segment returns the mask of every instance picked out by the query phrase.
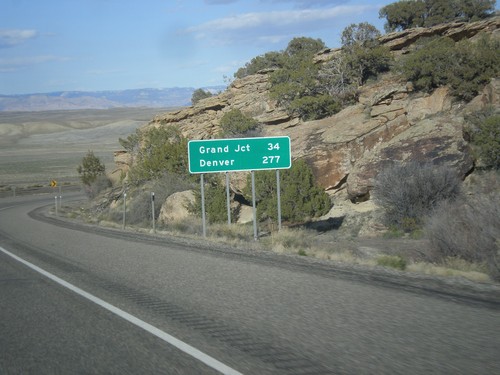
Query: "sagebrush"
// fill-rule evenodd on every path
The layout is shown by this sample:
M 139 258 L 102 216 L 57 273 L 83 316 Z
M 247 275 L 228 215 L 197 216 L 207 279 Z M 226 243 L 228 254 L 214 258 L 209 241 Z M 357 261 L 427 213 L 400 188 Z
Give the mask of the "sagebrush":
M 381 171 L 375 179 L 373 193 L 375 202 L 385 210 L 385 225 L 409 232 L 419 229 L 423 224 L 424 220 L 440 202 L 457 198 L 461 191 L 461 180 L 457 177 L 457 172 L 447 167 L 415 162 L 411 162 L 392 166 Z
M 459 258 L 474 263 L 485 264 L 492 278 L 500 281 L 500 192 L 496 191 L 491 193 L 477 196 L 466 200 L 451 202 L 443 202 L 426 223 L 425 230 L 432 247 L 431 260 L 443 261 L 447 258 Z

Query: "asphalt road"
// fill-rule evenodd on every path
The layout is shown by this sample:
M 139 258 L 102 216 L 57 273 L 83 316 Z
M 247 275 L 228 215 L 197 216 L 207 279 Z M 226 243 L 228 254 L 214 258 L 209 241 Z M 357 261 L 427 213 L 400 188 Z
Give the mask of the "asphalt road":
M 53 197 L 21 197 L 0 199 L 0 246 L 100 299 L 191 346 L 240 373 L 253 374 L 500 374 L 500 301 L 484 302 L 456 294 L 433 292 L 431 287 L 407 288 L 398 283 L 314 264 L 298 257 L 281 262 L 279 256 L 222 250 L 165 238 L 153 238 L 135 233 L 69 225 L 60 226 L 27 214 L 45 203 L 51 204 Z M 0 253 L 0 373 L 124 373 L 211 374 L 217 371 L 148 332 L 35 272 L 8 256 Z

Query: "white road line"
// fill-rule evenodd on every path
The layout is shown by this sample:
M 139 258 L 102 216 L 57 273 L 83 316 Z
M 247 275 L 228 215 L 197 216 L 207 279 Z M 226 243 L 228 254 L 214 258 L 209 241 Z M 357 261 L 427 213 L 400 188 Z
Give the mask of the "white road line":
M 27 261 L 11 253 L 0 246 L 0 251 L 46 277 L 109 311 L 150 333 L 166 342 L 223 374 L 232 375 L 243 375 L 243 374 L 213 358 L 197 349 L 159 329 L 124 311 L 89 293 Z

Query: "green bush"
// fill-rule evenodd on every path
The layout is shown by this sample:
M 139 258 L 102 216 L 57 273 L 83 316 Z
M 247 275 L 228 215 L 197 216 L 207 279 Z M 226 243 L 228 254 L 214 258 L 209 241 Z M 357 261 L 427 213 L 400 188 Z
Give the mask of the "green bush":
M 299 159 L 294 161 L 291 168 L 280 172 L 281 204 L 281 210 L 282 220 L 294 223 L 302 222 L 311 218 L 320 216 L 326 214 L 331 207 L 331 202 L 329 197 L 324 190 L 315 184 L 313 175 L 311 170 L 305 161 Z M 275 171 L 259 171 L 255 173 L 255 184 L 257 207 L 257 215 L 260 221 L 267 220 L 277 221 L 277 192 L 276 175 Z M 251 176 L 249 175 L 247 181 L 247 186 L 245 190 L 245 195 L 251 202 Z
M 312 56 L 326 47 L 322 40 L 304 37 L 298 37 L 291 40 L 285 50 L 277 52 L 278 51 L 269 52 L 254 58 L 243 67 L 239 69 L 234 75 L 235 78 L 242 78 L 249 75 L 255 74 L 262 70 L 269 69 L 279 69 L 284 67 L 289 63 L 290 59 L 299 60 L 306 59 Z
M 238 109 L 233 109 L 224 114 L 221 119 L 220 124 L 222 130 L 220 136 L 223 137 L 233 137 L 248 136 L 252 131 L 256 131 L 259 127 L 259 123 L 252 118 L 245 115 Z
M 456 43 L 451 38 L 439 38 L 421 41 L 422 46 L 416 51 L 411 54 L 406 58 L 402 60 L 401 71 L 405 79 L 413 83 L 415 89 L 430 92 L 432 89 L 447 84 L 447 69 L 451 66 Z
M 374 26 L 366 22 L 356 24 L 351 24 L 344 29 L 341 35 L 341 43 L 343 47 L 347 48 L 352 47 L 358 45 L 369 45 L 373 43 L 381 34 L 378 29 Z
M 271 86 L 270 93 L 271 98 L 276 99 L 279 105 L 287 107 L 295 99 L 305 96 L 313 96 L 318 93 L 317 82 L 319 67 L 313 63 L 312 55 L 299 55 L 286 58 L 284 67 L 272 73 L 270 77 Z
M 211 175 L 205 175 L 204 196 L 205 194 L 205 211 L 207 220 L 210 224 L 219 223 L 227 223 L 227 200 L 225 180 L 222 179 L 220 174 L 213 174 Z M 198 187 L 195 191 L 195 203 L 188 208 L 191 213 L 200 216 L 202 212 L 201 199 L 201 191 Z M 238 213 L 233 206 L 231 209 L 231 221 L 236 222 L 238 218 Z
M 334 114 L 340 111 L 342 107 L 338 99 L 326 94 L 323 94 L 315 96 L 305 96 L 297 98 L 291 101 L 288 107 L 289 112 L 297 115 L 305 121 L 320 119 Z
M 457 20 L 474 21 L 488 17 L 495 9 L 496 0 L 415 0 L 409 1 L 403 0 L 392 3 L 381 8 L 379 15 L 380 18 L 386 18 L 385 28 L 387 32 L 402 30 L 415 27 L 428 27 L 447 22 Z
M 422 1 L 399 1 L 387 5 L 380 9 L 379 14 L 379 18 L 385 18 L 386 20 L 384 27 L 387 32 L 404 30 L 410 28 L 424 26 L 425 3 Z
M 424 220 L 440 202 L 457 198 L 460 193 L 460 180 L 455 172 L 443 166 L 411 162 L 406 164 L 392 166 L 381 171 L 375 179 L 373 194 L 375 202 L 385 210 L 385 222 L 389 227 L 407 232 L 412 232 L 422 227 Z
M 312 57 L 324 46 L 321 41 L 304 38 L 295 39 L 290 42 L 282 61 L 282 67 L 272 73 L 270 79 L 271 83 L 270 96 L 286 109 L 290 115 L 299 117 L 306 121 L 324 118 L 335 114 L 345 106 L 352 103 L 356 97 L 358 87 L 379 73 L 388 70 L 392 59 L 388 49 L 377 44 L 376 37 L 381 35 L 375 27 L 367 23 L 352 24 L 345 29 L 342 35 L 343 49 L 341 53 L 325 64 L 315 64 Z
M 129 176 L 132 183 L 138 183 L 159 178 L 166 173 L 172 173 L 188 178 L 187 139 L 181 135 L 180 131 L 177 127 L 167 126 L 151 128 L 145 132 L 141 132 L 139 143 L 141 146 L 138 151 L 135 163 L 129 173 Z
M 214 96 L 213 95 L 210 91 L 206 91 L 202 89 L 196 89 L 193 93 L 191 99 L 192 106 L 193 105 L 197 104 L 200 100 Z
M 392 62 L 392 57 L 388 48 L 378 45 L 369 45 L 355 45 L 342 52 L 346 55 L 347 67 L 347 72 L 352 82 L 356 82 L 358 86 L 362 85 L 372 78 L 376 78 L 378 74 L 388 71 Z
M 472 143 L 478 148 L 478 154 L 485 168 L 500 169 L 500 115 L 495 115 L 485 119 L 484 121 L 480 123 L 472 134 L 471 139 Z
M 269 52 L 265 54 L 254 58 L 248 63 L 243 67 L 239 69 L 234 75 L 235 78 L 243 78 L 249 75 L 255 74 L 262 70 L 269 69 L 275 69 L 283 67 L 283 52 Z
M 283 52 L 287 55 L 291 57 L 297 57 L 301 60 L 311 57 L 322 50 L 326 47 L 324 43 L 321 39 L 315 39 L 307 37 L 296 37 L 291 40 L 288 44 L 286 50 Z
M 284 107 L 290 115 L 300 117 L 305 120 L 312 120 L 322 118 L 338 112 L 341 107 L 337 98 L 330 96 L 322 85 L 319 80 L 319 65 L 314 63 L 313 56 L 325 47 L 324 43 L 320 39 L 302 38 L 295 38 L 288 45 L 287 49 L 284 51 L 281 62 L 281 68 L 273 72 L 270 77 L 271 86 L 270 91 L 270 96 L 277 101 L 279 105 Z
M 208 184 L 205 188 L 205 207 L 206 211 L 207 219 L 209 223 L 222 223 L 227 222 L 227 202 L 226 189 L 224 183 L 214 183 Z M 232 221 L 235 221 L 237 218 L 232 214 Z
M 415 89 L 429 92 L 438 87 L 448 85 L 451 89 L 451 93 L 461 100 L 470 101 L 492 78 L 497 77 L 500 72 L 500 42 L 485 36 L 475 43 L 467 40 L 456 43 L 451 38 L 442 38 L 432 39 L 423 43 L 422 47 L 402 60 L 400 67 L 403 77 L 414 84 Z
M 82 160 L 82 164 L 77 167 L 77 171 L 80 176 L 80 179 L 85 186 L 89 186 L 96 181 L 98 177 L 105 174 L 105 165 L 101 163 L 100 159 L 94 155 L 93 151 L 89 150 Z
M 313 63 L 312 56 L 303 54 L 288 58 L 284 67 L 272 73 L 270 79 L 271 83 L 270 96 L 277 101 L 279 105 L 284 107 L 290 115 L 300 117 L 305 120 L 312 120 L 326 117 L 339 111 L 340 107 L 337 99 L 326 94 L 324 89 L 320 87 L 318 78 L 319 74 L 319 66 Z

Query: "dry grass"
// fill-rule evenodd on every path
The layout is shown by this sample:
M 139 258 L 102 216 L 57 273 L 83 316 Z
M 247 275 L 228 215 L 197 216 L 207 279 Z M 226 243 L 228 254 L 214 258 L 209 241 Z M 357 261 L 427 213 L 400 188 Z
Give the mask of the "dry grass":
M 488 283 L 492 281 L 488 274 L 480 271 L 476 271 L 471 269 L 479 266 L 470 264 L 470 268 L 465 270 L 461 269 L 456 269 L 459 268 L 455 265 L 438 265 L 422 262 L 412 263 L 407 266 L 407 271 L 422 274 L 435 276 L 448 277 L 461 277 L 475 282 Z
M 352 241 L 332 241 L 327 244 L 318 240 L 317 232 L 313 230 L 303 229 L 292 229 L 286 228 L 278 232 L 274 232 L 268 237 L 261 240 L 263 247 L 271 251 L 282 254 L 294 254 L 302 256 L 306 256 L 338 263 L 355 264 L 369 266 L 374 266 L 376 261 L 359 255 L 355 249 Z
M 344 239 L 333 237 L 323 237 L 314 230 L 303 228 L 285 228 L 278 232 L 272 232 L 266 236 L 260 237 L 259 241 L 255 241 L 253 235 L 253 228 L 251 224 L 244 225 L 228 224 L 207 224 L 207 237 L 203 241 L 214 244 L 223 244 L 243 250 L 263 250 L 283 254 L 310 257 L 339 264 L 356 265 L 368 267 L 380 266 L 407 272 L 443 277 L 460 277 L 476 282 L 491 284 L 492 280 L 488 274 L 486 265 L 466 261 L 460 258 L 448 257 L 438 264 L 422 261 L 422 257 L 418 256 L 419 252 L 414 249 L 415 246 L 426 246 L 427 242 L 411 241 L 410 245 L 402 240 L 366 240 L 361 242 L 357 239 Z M 201 240 L 203 234 L 201 218 L 193 216 L 157 227 L 157 235 L 173 236 Z M 101 217 L 100 225 L 116 228 L 121 227 L 122 218 L 120 210 L 113 219 L 109 215 Z M 82 208 L 78 207 L 73 210 L 63 210 L 66 217 L 87 221 L 88 217 Z M 127 228 L 147 233 L 152 231 L 151 227 L 126 224 Z
M 77 167 L 88 150 L 92 149 L 105 165 L 107 171 L 112 171 L 115 167 L 113 160 L 113 151 L 121 149 L 118 139 L 127 136 L 132 133 L 140 126 L 148 122 L 160 109 L 142 109 L 98 110 L 27 112 L 0 112 L 0 182 L 11 185 L 23 185 L 37 182 L 45 185 L 49 183 L 51 179 L 74 182 L 78 181 Z

